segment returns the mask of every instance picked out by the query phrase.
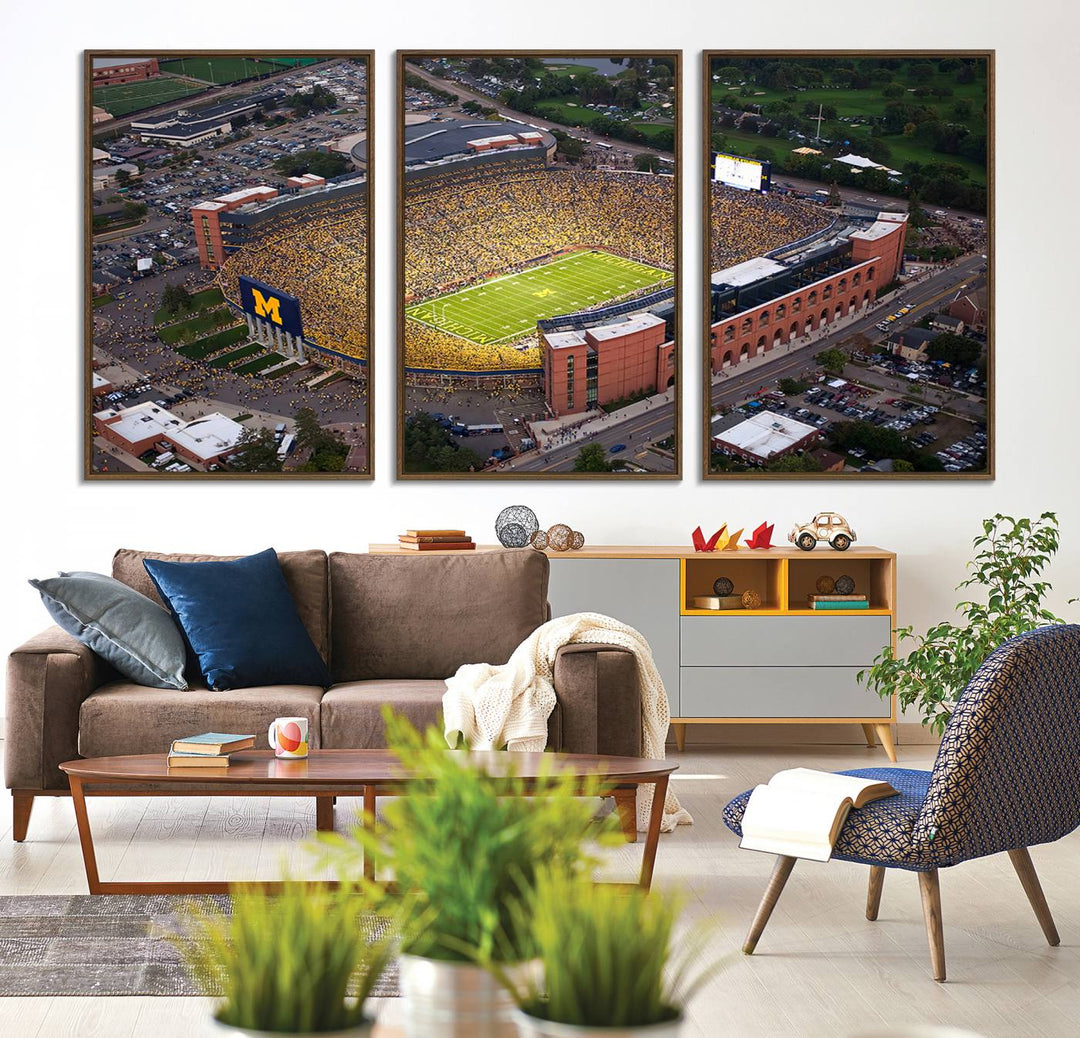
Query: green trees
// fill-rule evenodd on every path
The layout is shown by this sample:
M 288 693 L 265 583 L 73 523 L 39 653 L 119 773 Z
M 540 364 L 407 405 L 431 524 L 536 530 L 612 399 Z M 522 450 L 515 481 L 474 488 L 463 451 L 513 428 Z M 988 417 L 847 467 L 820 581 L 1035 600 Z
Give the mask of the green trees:
M 319 425 L 315 412 L 309 408 L 305 407 L 298 410 L 295 421 L 295 434 L 298 448 L 310 451 L 310 457 L 303 463 L 297 467 L 297 471 L 308 472 L 341 472 L 344 468 L 349 449 L 348 444 L 333 433 Z
M 656 172 L 660 166 L 660 162 L 659 157 L 653 154 L 643 153 L 636 156 L 634 160 L 635 169 L 640 172 Z
M 613 464 L 608 460 L 604 447 L 599 444 L 590 444 L 580 448 L 578 456 L 574 461 L 573 472 L 609 472 L 613 470 Z
M 843 351 L 835 347 L 827 349 L 816 354 L 814 358 L 827 373 L 834 375 L 842 374 L 848 359 Z
M 161 303 L 162 309 L 170 316 L 175 316 L 191 311 L 193 304 L 191 294 L 183 284 L 167 284 L 162 292 Z
M 948 363 L 955 366 L 969 367 L 976 364 L 982 353 L 982 346 L 977 341 L 951 333 L 943 333 L 929 343 L 926 351 L 929 359 Z
M 284 176 L 299 176 L 309 172 L 327 178 L 341 175 L 351 168 L 348 159 L 339 153 L 327 153 L 313 149 L 299 152 L 294 155 L 284 155 L 274 161 L 274 168 Z
M 429 413 L 421 413 L 410 418 L 405 422 L 404 435 L 405 458 L 404 467 L 405 472 L 456 472 L 479 471 L 486 461 L 477 452 L 457 445 L 448 432 L 436 423 Z
M 281 472 L 282 464 L 277 455 L 278 445 L 272 429 L 247 427 L 242 433 L 228 465 L 231 471 L 254 473 Z

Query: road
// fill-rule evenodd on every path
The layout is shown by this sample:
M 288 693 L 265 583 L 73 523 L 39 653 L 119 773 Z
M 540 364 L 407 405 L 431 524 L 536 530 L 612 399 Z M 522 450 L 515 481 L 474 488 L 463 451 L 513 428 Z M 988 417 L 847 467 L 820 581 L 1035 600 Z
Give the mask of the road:
M 871 193 L 848 187 L 839 187 L 838 191 L 843 201 L 887 211 L 908 212 L 908 200 L 879 193 Z M 780 173 L 773 180 L 773 185 L 783 188 L 793 188 L 798 191 L 810 194 L 823 189 L 829 189 L 831 185 L 818 181 L 808 180 Z M 973 219 L 984 219 L 986 215 L 968 211 L 927 204 L 922 207 L 954 218 Z
M 612 139 L 590 133 L 586 128 L 572 127 L 536 115 L 519 112 L 478 91 L 473 90 L 454 80 L 440 78 L 411 63 L 406 63 L 407 71 L 416 75 L 437 89 L 451 93 L 462 101 L 472 100 L 483 104 L 484 108 L 493 108 L 501 115 L 517 121 L 525 121 L 542 129 L 567 131 L 573 129 L 574 135 L 590 142 L 612 145 Z M 673 152 L 663 152 L 647 145 L 635 144 L 618 139 L 613 146 L 629 154 L 643 154 L 658 155 L 674 160 Z

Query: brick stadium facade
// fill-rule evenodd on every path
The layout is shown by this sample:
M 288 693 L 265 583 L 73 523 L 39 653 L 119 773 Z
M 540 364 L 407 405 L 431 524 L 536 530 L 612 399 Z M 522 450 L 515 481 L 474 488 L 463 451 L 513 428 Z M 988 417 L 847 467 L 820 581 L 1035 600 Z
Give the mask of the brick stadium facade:
M 747 283 L 717 295 L 716 283 L 722 279 L 723 271 L 714 277 L 714 295 L 710 342 L 711 371 L 715 373 L 779 347 L 872 303 L 878 288 L 892 282 L 901 271 L 906 230 L 906 214 L 882 213 L 870 228 L 852 233 L 845 241 L 820 257 L 785 269 L 773 264 L 779 272 L 756 283 Z
M 640 393 L 662 391 L 674 380 L 676 368 L 675 343 L 668 335 L 667 322 L 651 313 L 641 313 L 619 322 L 573 331 L 541 332 L 546 402 L 555 416 L 574 414 Z
M 252 202 L 264 202 L 278 196 L 278 190 L 267 185 L 239 190 L 193 206 L 191 212 L 201 268 L 215 270 L 219 268 L 226 252 L 221 227 L 221 216 Z
M 95 59 L 92 75 L 92 85 L 96 87 L 145 81 L 159 74 L 158 58 L 132 58 L 130 59 Z

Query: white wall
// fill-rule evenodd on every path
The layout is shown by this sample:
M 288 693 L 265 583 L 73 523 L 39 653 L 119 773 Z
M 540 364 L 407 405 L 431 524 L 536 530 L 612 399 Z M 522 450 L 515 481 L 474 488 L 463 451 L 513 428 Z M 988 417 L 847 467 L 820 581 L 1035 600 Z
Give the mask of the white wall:
M 409 526 L 462 526 L 488 541 L 498 509 L 513 501 L 532 505 L 545 525 L 565 520 L 597 543 L 685 543 L 696 524 L 777 522 L 777 531 L 823 507 L 844 512 L 863 539 L 900 553 L 900 619 L 923 626 L 949 612 L 979 518 L 1000 511 L 1027 515 L 1054 508 L 1062 520 L 1064 547 L 1053 573 L 1055 606 L 1080 619 L 1080 606 L 1065 607 L 1066 594 L 1080 594 L 1080 473 L 1076 430 L 1080 401 L 1080 365 L 1073 306 L 1080 290 L 1076 180 L 1080 77 L 1079 16 L 1069 0 L 956 0 L 879 6 L 845 0 L 808 5 L 802 0 L 731 4 L 671 1 L 454 3 L 411 0 L 401 3 L 194 2 L 86 5 L 8 3 L 3 16 L 3 278 L 3 489 L 8 536 L 0 561 L 0 632 L 8 648 L 45 625 L 48 618 L 24 579 L 64 568 L 106 569 L 116 546 L 243 553 L 267 547 L 360 550 Z M 700 442 L 700 85 L 702 48 L 990 47 L 997 48 L 997 480 L 985 483 L 702 483 Z M 183 47 L 373 47 L 376 52 L 377 174 L 376 237 L 376 480 L 372 483 L 82 484 L 81 479 L 81 49 Z M 395 47 L 595 47 L 599 50 L 652 46 L 684 49 L 683 437 L 685 479 L 671 484 L 398 483 L 394 481 Z

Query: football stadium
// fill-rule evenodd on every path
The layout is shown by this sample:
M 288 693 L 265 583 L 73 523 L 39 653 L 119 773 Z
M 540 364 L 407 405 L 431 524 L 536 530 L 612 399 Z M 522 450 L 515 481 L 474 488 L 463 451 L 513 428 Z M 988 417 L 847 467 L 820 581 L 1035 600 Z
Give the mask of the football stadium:
M 352 175 L 330 182 L 312 176 L 281 193 L 272 188 L 247 188 L 196 206 L 192 211 L 203 265 L 218 269 L 218 282 L 228 303 L 251 319 L 252 311 L 241 297 L 241 278 L 253 279 L 273 291 L 299 300 L 301 328 L 299 350 L 322 364 L 356 374 L 366 369 L 368 350 L 368 256 L 367 223 L 368 195 L 366 178 Z M 296 352 L 286 348 L 286 355 L 295 356 Z
M 441 141 L 429 124 L 407 127 L 403 220 L 404 302 L 404 356 L 407 379 L 541 376 L 544 369 L 539 322 L 558 317 L 632 311 L 636 298 L 654 300 L 658 290 L 673 286 L 676 247 L 676 181 L 669 175 L 549 167 L 546 137 L 519 123 L 465 125 Z

